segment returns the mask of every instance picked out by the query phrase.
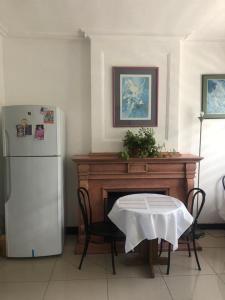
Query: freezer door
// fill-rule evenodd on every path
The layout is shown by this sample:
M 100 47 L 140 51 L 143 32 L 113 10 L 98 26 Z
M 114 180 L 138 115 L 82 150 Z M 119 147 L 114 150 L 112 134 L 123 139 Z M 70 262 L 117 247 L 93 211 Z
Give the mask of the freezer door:
M 7 176 L 8 185 L 7 186 L 7 197 L 5 205 L 6 229 L 7 253 L 7 257 L 22 257 L 43 256 L 54 255 L 62 253 L 63 201 L 62 163 L 61 157 L 13 157 L 11 158 L 6 158 L 6 165 L 8 165 Z
M 17 106 L 6 106 L 2 108 L 3 134 L 3 148 L 4 156 L 47 156 L 62 155 L 62 144 L 61 133 L 62 131 L 61 112 L 58 108 L 49 106 L 40 106 L 32 105 L 34 106 L 19 105 Z

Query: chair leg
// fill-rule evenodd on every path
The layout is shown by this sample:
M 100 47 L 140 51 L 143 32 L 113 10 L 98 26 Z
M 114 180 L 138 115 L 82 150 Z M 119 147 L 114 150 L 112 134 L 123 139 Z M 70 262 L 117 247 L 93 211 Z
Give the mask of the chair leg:
M 167 270 L 167 275 L 169 275 L 170 267 L 170 259 L 171 249 L 171 245 L 169 242 L 168 247 L 168 255 Z
M 197 252 L 195 239 L 193 236 L 193 247 L 196 260 L 198 266 L 198 270 L 201 271 L 201 269 L 198 257 Z
M 111 244 L 111 253 L 112 263 L 113 275 L 115 275 L 116 274 L 115 269 L 114 253 L 114 242 L 112 239 Z
M 162 252 L 163 244 L 163 240 L 162 238 L 160 244 L 159 255 L 157 256 L 161 256 Z
M 81 260 L 79 265 L 78 269 L 81 269 L 84 258 L 86 256 L 89 243 L 89 236 L 86 236 L 84 247 Z
M 115 256 L 118 256 L 118 254 L 116 246 L 116 241 L 114 240 L 113 242 L 114 246 L 114 250 Z
M 191 256 L 190 242 L 189 237 L 187 237 L 187 242 L 188 254 L 190 258 Z

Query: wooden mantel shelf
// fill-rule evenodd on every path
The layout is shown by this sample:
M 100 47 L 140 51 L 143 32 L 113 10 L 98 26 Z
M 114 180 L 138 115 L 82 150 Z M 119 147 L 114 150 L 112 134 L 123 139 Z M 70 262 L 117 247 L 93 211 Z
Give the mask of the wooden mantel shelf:
M 188 162 L 189 161 L 193 161 L 197 162 L 201 160 L 203 158 L 198 156 L 190 154 L 175 154 L 171 153 L 171 155 L 169 154 L 164 154 L 163 153 L 161 157 L 147 158 L 130 158 L 127 160 L 123 160 L 120 158 L 118 153 L 91 153 L 87 155 L 74 155 L 72 156 L 72 160 L 76 162 L 96 162 L 94 161 L 103 162 L 107 162 L 109 161 L 117 163 L 118 162 L 128 163 L 131 162 L 147 162 L 158 163 L 160 162 L 165 163 L 166 161 L 170 162 L 175 161 L 184 161 Z
M 102 221 L 104 218 L 104 202 L 108 197 L 109 193 L 114 192 L 152 192 L 160 191 L 184 201 L 186 195 L 188 190 L 194 187 L 194 180 L 196 168 L 196 164 L 203 158 L 189 154 L 172 154 L 165 157 L 149 158 L 132 158 L 128 160 L 122 160 L 117 153 L 95 153 L 87 155 L 76 155 L 71 158 L 76 165 L 76 169 L 78 180 L 78 185 L 87 188 L 90 195 L 93 217 L 93 221 Z M 82 249 L 83 239 L 84 235 L 82 222 L 80 218 L 78 242 L 76 252 L 80 253 Z M 98 247 L 98 249 L 90 248 L 93 253 L 104 252 L 105 247 Z

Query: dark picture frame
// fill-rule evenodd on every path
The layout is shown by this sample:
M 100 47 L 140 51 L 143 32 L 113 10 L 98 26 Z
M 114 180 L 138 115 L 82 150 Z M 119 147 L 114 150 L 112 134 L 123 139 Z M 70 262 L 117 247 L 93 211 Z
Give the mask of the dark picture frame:
M 124 67 L 112 67 L 113 79 L 113 127 L 156 127 L 158 119 L 158 67 Z
M 202 75 L 202 110 L 204 113 L 204 118 L 207 119 L 221 119 L 225 118 L 225 74 L 208 74 L 206 75 Z

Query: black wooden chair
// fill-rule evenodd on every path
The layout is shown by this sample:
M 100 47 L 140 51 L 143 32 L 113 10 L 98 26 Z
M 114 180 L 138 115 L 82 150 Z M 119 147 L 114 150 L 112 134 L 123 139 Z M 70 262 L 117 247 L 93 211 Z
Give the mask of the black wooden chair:
M 195 256 L 198 267 L 198 270 L 202 270 L 201 269 L 197 253 L 196 244 L 195 240 L 197 240 L 205 234 L 201 231 L 197 231 L 197 229 L 198 219 L 204 205 L 205 201 L 206 194 L 205 193 L 202 189 L 198 188 L 194 188 L 188 191 L 185 203 L 184 203 L 186 207 L 193 217 L 194 219 L 192 224 L 182 235 L 179 240 L 179 244 L 187 244 L 188 254 L 190 258 L 191 256 L 191 248 L 190 244 L 192 241 Z M 170 268 L 170 263 L 171 245 L 172 244 L 168 243 L 168 256 L 167 271 L 167 275 L 169 274 Z M 164 241 L 165 240 L 161 240 L 159 256 L 161 255 Z M 195 214 L 194 211 L 194 206 L 195 208 Z
M 114 254 L 118 255 L 117 254 L 116 249 L 116 241 L 124 240 L 124 235 L 113 223 L 109 222 L 92 222 L 92 212 L 89 195 L 88 191 L 82 187 L 77 190 L 79 204 L 81 211 L 83 219 L 85 231 L 85 242 L 83 252 L 80 263 L 78 268 L 81 269 L 84 258 L 87 253 L 89 242 L 94 242 L 90 240 L 92 236 L 100 236 L 104 238 L 104 241 L 110 243 L 111 247 L 111 254 L 113 274 L 116 274 L 115 267 Z

